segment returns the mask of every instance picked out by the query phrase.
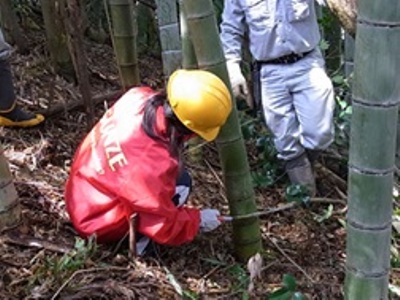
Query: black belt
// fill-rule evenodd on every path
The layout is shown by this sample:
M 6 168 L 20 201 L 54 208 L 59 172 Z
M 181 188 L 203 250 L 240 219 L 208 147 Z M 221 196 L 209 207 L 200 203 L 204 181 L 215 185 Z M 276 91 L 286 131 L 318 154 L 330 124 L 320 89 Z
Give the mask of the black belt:
M 305 52 L 297 54 L 298 53 L 293 53 L 283 56 L 274 59 L 263 61 L 258 61 L 259 63 L 264 64 L 291 64 L 296 62 L 303 58 L 313 51 L 314 50 L 310 50 L 310 51 Z

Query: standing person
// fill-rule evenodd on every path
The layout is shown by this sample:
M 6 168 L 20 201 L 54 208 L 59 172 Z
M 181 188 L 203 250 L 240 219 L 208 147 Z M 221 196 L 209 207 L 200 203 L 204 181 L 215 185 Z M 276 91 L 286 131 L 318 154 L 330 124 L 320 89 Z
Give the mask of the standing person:
M 232 105 L 229 91 L 222 81 L 215 75 L 209 72 L 200 70 L 177 70 L 170 76 L 167 86 L 167 94 L 158 93 L 147 87 L 134 88 L 125 93 L 104 115 L 83 141 L 76 152 L 65 191 L 66 208 L 74 226 L 79 234 L 84 237 L 95 235 L 98 242 L 113 242 L 121 240 L 128 231 L 129 219 L 132 214 L 137 213 L 137 232 L 142 238 L 137 241 L 137 254 L 142 254 L 150 239 L 160 244 L 171 245 L 179 245 L 191 241 L 200 232 L 212 231 L 220 225 L 219 211 L 215 209 L 198 209 L 184 205 L 191 191 L 191 179 L 182 162 L 181 152 L 185 141 L 196 135 L 208 141 L 214 140 L 231 112 Z
M 259 72 L 260 90 L 263 112 L 267 126 L 274 136 L 274 142 L 280 159 L 285 160 L 285 168 L 292 184 L 302 184 L 308 187 L 310 194 L 314 195 L 316 191 L 312 165 L 320 152 L 325 149 L 332 143 L 334 136 L 333 115 L 335 103 L 332 84 L 325 71 L 325 63 L 318 46 L 320 39 L 320 34 L 313 0 L 226 0 L 221 23 L 221 39 L 233 92 L 236 97 L 249 98 L 248 88 L 240 67 L 244 37 L 249 36 L 249 48 Z
M 44 116 L 39 114 L 34 114 L 24 111 L 17 105 L 16 100 L 10 67 L 8 59 L 11 53 L 11 47 L 6 42 L 0 27 L 0 126 L 13 127 L 30 127 L 35 126 L 44 121 Z

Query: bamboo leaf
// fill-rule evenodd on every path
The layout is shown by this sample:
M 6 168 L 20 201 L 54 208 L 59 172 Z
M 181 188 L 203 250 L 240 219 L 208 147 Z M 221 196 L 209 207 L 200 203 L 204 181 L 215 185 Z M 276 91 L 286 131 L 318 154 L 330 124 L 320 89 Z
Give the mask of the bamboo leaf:
M 294 294 L 286 288 L 282 288 L 278 290 L 269 295 L 268 300 L 289 300 L 292 298 L 292 294 Z
M 296 283 L 296 279 L 290 274 L 284 274 L 283 277 L 283 283 L 286 288 L 290 291 L 295 291 L 297 285 Z
M 216 259 L 208 258 L 203 258 L 202 260 L 211 264 L 212 265 L 221 266 L 225 266 L 228 265 L 224 262 Z
M 183 295 L 183 290 L 181 286 L 174 275 L 170 272 L 168 268 L 164 267 L 164 271 L 165 270 L 167 274 L 167 278 L 168 280 L 171 284 L 177 293 L 181 296 Z
M 322 223 L 322 222 L 328 219 L 332 216 L 333 210 L 333 206 L 334 205 L 330 204 L 327 209 L 325 209 L 323 214 L 321 215 L 315 214 L 314 220 L 315 219 L 318 223 Z

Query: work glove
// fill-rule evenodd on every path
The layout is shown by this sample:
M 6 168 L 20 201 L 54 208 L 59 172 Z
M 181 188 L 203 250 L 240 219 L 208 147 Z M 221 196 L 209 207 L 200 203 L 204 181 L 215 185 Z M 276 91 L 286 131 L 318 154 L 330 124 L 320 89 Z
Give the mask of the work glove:
M 250 94 L 248 88 L 246 80 L 241 71 L 239 63 L 228 62 L 227 65 L 228 72 L 233 94 L 236 98 L 241 100 L 245 100 L 249 108 L 253 109 L 253 102 Z
M 200 211 L 200 219 L 201 217 L 200 224 L 200 231 L 203 232 L 208 232 L 213 230 L 217 228 L 221 223 L 219 219 L 220 213 L 217 209 L 204 209 Z

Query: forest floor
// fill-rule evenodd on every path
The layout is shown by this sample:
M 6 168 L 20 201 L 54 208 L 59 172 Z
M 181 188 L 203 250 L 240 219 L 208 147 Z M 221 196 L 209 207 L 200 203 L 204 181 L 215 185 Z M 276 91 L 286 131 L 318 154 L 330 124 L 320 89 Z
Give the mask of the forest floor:
M 134 259 L 129 258 L 127 244 L 103 245 L 84 244 L 79 240 L 66 214 L 63 196 L 63 190 L 75 149 L 88 130 L 87 119 L 81 106 L 71 110 L 62 110 L 50 113 L 45 123 L 39 127 L 30 129 L 0 129 L 0 141 L 9 160 L 22 208 L 21 224 L 0 233 L 0 299 L 248 299 L 267 299 L 271 292 L 281 287 L 283 274 L 290 274 L 296 279 L 297 289 L 311 299 L 342 299 L 342 288 L 344 280 L 345 240 L 346 232 L 344 226 L 346 206 L 340 203 L 313 203 L 307 208 L 291 208 L 260 218 L 264 249 L 261 276 L 255 280 L 252 289 L 246 263 L 238 262 L 235 258 L 230 223 L 222 224 L 216 231 L 200 235 L 191 243 L 178 247 L 158 247 L 154 256 Z M 45 51 L 44 38 L 39 33 L 30 35 L 30 53 L 25 55 L 14 54 L 11 61 L 20 105 L 31 111 L 47 111 L 61 104 L 67 105 L 79 100 L 79 88 L 51 72 Z M 197 163 L 187 163 L 194 180 L 194 189 L 189 204 L 201 207 L 216 207 L 225 214 L 229 214 L 216 147 L 211 143 L 203 147 L 203 159 Z M 110 45 L 87 44 L 92 95 L 103 95 L 119 90 L 118 73 Z M 335 173 L 322 156 L 317 173 L 319 191 L 318 198 L 346 200 L 345 175 Z M 287 204 L 284 195 L 287 181 L 284 177 L 269 188 L 256 188 L 256 200 L 259 211 Z M 157 89 L 163 85 L 162 67 L 159 59 L 151 56 L 141 56 L 140 67 L 142 83 Z M 96 107 L 96 118 L 102 115 L 106 106 L 112 104 L 113 99 L 99 103 Z M 394 268 L 391 274 L 391 281 L 399 285 L 400 271 Z M 252 161 L 251 150 L 248 158 Z

